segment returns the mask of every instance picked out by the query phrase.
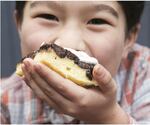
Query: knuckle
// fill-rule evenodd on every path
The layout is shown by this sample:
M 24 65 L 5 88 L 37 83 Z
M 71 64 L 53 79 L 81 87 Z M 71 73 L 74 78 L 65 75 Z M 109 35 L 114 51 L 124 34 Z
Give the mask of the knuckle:
M 104 83 L 108 84 L 112 78 L 111 79 L 111 75 L 110 72 L 107 71 L 103 73 L 103 83 Z
M 79 109 L 85 109 L 86 108 L 88 103 L 87 104 L 88 100 L 87 102 L 86 98 L 82 98 L 78 103 Z
M 113 88 L 112 86 L 112 92 L 116 94 L 117 92 L 117 84 L 114 84 Z
M 45 97 L 40 93 L 35 91 L 34 93 L 35 93 L 37 97 L 44 101 L 45 101 Z
M 51 81 L 52 77 L 49 73 L 47 73 L 43 72 L 43 77 L 48 81 L 46 82 Z
M 32 73 L 30 78 L 34 80 L 36 80 L 36 76 L 33 74 Z
M 79 108 L 79 109 L 87 107 L 87 97 L 86 93 L 88 93 L 86 91 L 82 91 L 81 93 L 80 91 L 80 94 L 75 100 L 76 103 Z
M 55 96 L 55 95 L 53 91 L 48 87 L 45 89 L 45 94 L 49 96 L 50 96 L 50 98 L 56 97 Z
M 66 92 L 66 89 L 61 83 L 58 87 L 59 91 L 62 92 Z
M 41 86 L 42 89 L 46 92 L 51 93 L 52 91 L 50 87 L 48 86 Z
M 109 95 L 113 95 L 111 94 L 116 95 L 117 93 L 117 84 L 111 83 L 114 85 L 111 85 L 111 87 L 110 91 L 105 92 Z M 113 80 L 113 79 L 112 78 L 112 80 Z M 110 89 L 110 86 L 109 87 Z
M 78 112 L 77 111 L 75 107 L 73 108 L 74 107 L 69 107 L 66 112 L 68 112 L 66 113 L 70 115 L 74 115 Z
M 37 76 L 34 72 L 30 72 L 30 77 L 35 80 L 37 77 Z

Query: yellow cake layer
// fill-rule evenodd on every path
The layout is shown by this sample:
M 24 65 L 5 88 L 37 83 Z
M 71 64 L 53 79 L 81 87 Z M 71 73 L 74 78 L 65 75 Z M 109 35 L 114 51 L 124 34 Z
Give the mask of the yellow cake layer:
M 37 53 L 34 59 L 37 62 L 43 63 L 43 64 L 47 65 L 47 66 L 61 75 L 65 78 L 66 78 L 72 81 L 81 86 L 90 86 L 94 85 L 95 86 L 97 85 L 95 80 L 89 80 L 89 79 L 86 75 L 86 69 L 81 68 L 76 64 L 75 64 L 73 60 L 66 58 L 68 57 L 62 58 L 60 58 L 60 57 L 56 55 L 56 54 L 53 50 L 51 51 L 47 51 L 49 52 L 43 51 L 42 51 L 39 53 Z M 21 65 L 18 65 L 17 68 L 16 73 L 21 76 L 23 75 L 21 68 Z

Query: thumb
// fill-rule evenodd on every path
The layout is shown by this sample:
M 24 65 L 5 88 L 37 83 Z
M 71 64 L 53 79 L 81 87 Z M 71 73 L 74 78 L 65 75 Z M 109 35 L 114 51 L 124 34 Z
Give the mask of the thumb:
M 98 64 L 94 67 L 93 72 L 93 76 L 94 78 L 97 82 L 102 91 L 105 93 L 109 92 L 116 89 L 116 84 L 111 75 L 109 71 L 105 69 L 102 65 Z

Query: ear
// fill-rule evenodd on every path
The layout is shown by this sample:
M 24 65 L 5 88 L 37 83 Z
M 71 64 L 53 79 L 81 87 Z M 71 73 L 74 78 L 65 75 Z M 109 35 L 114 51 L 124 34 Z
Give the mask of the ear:
M 123 54 L 122 58 L 124 59 L 127 58 L 128 54 L 132 49 L 132 48 L 136 41 L 138 37 L 138 34 L 141 26 L 142 25 L 138 24 L 136 26 L 132 28 L 126 37 L 124 51 L 123 49 Z
M 21 20 L 18 16 L 18 12 L 15 10 L 13 14 L 13 16 L 16 26 L 17 29 L 20 36 L 21 28 Z

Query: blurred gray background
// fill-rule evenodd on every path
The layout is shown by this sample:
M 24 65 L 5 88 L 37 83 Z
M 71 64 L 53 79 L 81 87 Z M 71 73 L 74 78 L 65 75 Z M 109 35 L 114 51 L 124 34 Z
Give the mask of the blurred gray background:
M 11 75 L 15 70 L 16 63 L 20 60 L 21 56 L 20 55 L 20 50 L 18 34 L 17 33 L 15 23 L 13 17 L 13 11 L 15 6 L 15 2 L 11 1 L 1 1 L 1 77 L 7 77 Z M 139 37 L 137 42 L 139 43 L 147 46 L 150 47 L 150 24 L 149 26 L 150 18 L 150 1 L 146 1 L 145 3 L 145 7 L 141 22 L 142 22 L 142 29 L 141 29 Z

